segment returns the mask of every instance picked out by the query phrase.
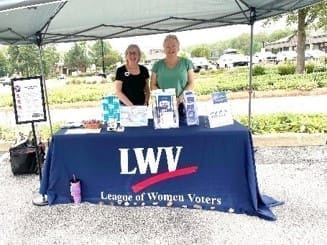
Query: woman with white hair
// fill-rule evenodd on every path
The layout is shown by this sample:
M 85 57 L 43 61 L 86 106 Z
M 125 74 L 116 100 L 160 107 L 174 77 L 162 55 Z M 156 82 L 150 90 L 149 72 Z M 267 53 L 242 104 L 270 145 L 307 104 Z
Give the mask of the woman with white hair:
M 149 73 L 146 67 L 138 64 L 140 60 L 141 56 L 141 51 L 138 45 L 134 44 L 130 44 L 127 48 L 125 52 L 126 64 L 122 65 L 121 67 L 117 68 L 115 80 L 115 90 L 116 94 L 119 99 L 121 104 L 126 106 L 139 105 L 148 105 L 150 93 L 149 84 Z

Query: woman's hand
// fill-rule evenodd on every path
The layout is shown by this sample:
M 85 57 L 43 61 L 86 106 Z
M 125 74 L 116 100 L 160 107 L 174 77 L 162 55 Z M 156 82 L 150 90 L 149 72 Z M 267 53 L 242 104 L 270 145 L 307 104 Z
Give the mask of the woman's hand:
M 181 95 L 177 97 L 177 105 L 181 104 L 183 101 L 184 98 L 182 93 Z

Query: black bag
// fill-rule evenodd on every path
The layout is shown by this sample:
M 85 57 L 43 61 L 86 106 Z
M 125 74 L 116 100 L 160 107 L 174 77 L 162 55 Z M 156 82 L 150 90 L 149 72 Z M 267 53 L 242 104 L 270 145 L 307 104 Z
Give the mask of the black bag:
M 31 144 L 26 140 L 27 141 L 25 141 L 14 146 L 9 149 L 10 157 L 10 161 L 12 173 L 15 175 L 26 174 L 38 174 L 39 172 L 39 168 L 37 163 L 36 152 L 36 147 Z M 45 148 L 43 143 L 39 143 L 38 148 L 39 158 L 41 166 L 43 165 L 45 153 Z

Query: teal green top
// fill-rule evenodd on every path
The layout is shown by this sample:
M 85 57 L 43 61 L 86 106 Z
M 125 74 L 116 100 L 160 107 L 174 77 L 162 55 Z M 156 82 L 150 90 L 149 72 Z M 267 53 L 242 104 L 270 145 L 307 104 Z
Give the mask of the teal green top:
M 174 68 L 168 68 L 163 58 L 155 63 L 152 68 L 152 72 L 156 73 L 157 79 L 157 86 L 161 89 L 175 88 L 176 92 L 176 95 L 179 96 L 183 91 L 188 81 L 188 71 L 192 69 L 193 69 L 193 65 L 192 61 L 186 58 L 180 57 L 178 62 Z

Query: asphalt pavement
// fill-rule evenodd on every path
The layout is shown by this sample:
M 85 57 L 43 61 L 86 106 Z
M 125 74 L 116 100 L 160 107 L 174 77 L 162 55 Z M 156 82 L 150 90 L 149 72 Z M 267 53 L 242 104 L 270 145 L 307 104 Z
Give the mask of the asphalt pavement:
M 272 223 L 252 216 L 211 211 L 160 207 L 139 207 L 135 208 L 100 205 L 95 205 L 87 203 L 39 207 L 32 204 L 32 200 L 38 195 L 39 177 L 35 175 L 13 176 L 10 169 L 8 153 L 0 156 L 0 245 L 23 244 L 41 245 L 46 244 L 125 244 L 165 244 L 169 245 L 196 244 L 273 244 L 298 244 L 321 245 L 326 244 L 327 236 L 325 229 L 327 225 L 327 198 L 325 194 L 327 187 L 327 146 L 322 144 L 317 146 L 267 147 L 257 147 L 255 154 L 259 191 L 286 203 L 283 205 L 272 208 L 278 219 Z M 252 110 L 253 114 L 281 112 L 327 113 L 327 96 L 303 96 L 299 97 L 252 99 Z M 100 104 L 99 107 L 79 109 L 57 110 L 51 111 L 52 121 L 77 121 L 89 117 L 97 117 L 101 115 Z M 230 100 L 233 114 L 247 114 L 248 106 L 248 100 Z M 0 112 L 0 124 L 14 124 L 13 112 Z M 207 106 L 206 102 L 199 102 L 200 112 L 204 114 Z
M 233 245 L 253 244 L 260 245 L 325 245 L 327 240 L 326 228 L 327 224 L 327 146 L 308 146 L 306 147 L 270 147 L 258 148 L 255 154 L 258 183 L 260 192 L 286 203 L 271 209 L 277 217 L 277 221 L 268 221 L 252 216 L 214 211 L 168 207 L 124 207 L 83 203 L 78 205 L 70 204 L 47 206 L 42 207 L 34 206 L 32 202 L 39 187 L 39 177 L 35 175 L 13 176 L 7 158 L 3 158 L 0 162 L 0 245 L 23 245 L 27 244 L 40 245 L 66 245 L 107 244 L 136 245 L 142 244 L 179 245 L 214 245 L 218 244 Z

